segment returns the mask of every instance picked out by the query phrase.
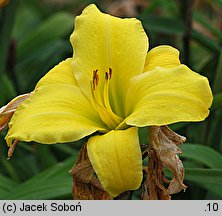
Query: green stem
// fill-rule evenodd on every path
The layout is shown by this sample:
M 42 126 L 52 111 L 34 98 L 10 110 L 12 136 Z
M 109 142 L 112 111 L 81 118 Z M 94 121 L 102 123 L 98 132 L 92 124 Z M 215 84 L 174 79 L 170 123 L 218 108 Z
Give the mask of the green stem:
M 190 60 L 190 43 L 192 28 L 192 18 L 193 6 L 195 1 L 193 0 L 183 0 L 181 6 L 181 10 L 182 18 L 184 19 L 185 27 L 185 31 L 183 37 L 183 43 L 184 59 L 184 63 L 189 66 Z
M 214 80 L 213 87 L 213 92 L 216 93 L 220 93 L 222 90 L 221 84 L 222 78 L 222 50 L 221 48 L 220 55 L 218 60 L 218 64 Z

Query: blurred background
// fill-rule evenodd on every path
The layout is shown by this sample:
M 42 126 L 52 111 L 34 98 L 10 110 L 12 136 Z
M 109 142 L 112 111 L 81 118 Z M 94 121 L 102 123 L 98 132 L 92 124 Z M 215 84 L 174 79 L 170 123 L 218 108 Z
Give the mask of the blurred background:
M 185 184 L 189 186 L 186 192 L 181 192 L 172 196 L 172 199 L 222 199 L 222 71 L 222 0 L 114 0 L 95 1 L 85 0 L 0 0 L 0 107 L 4 105 L 17 95 L 32 91 L 38 80 L 50 69 L 62 60 L 72 56 L 72 48 L 69 42 L 69 37 L 73 30 L 75 16 L 80 14 L 83 8 L 90 3 L 95 3 L 103 12 L 122 17 L 139 17 L 149 37 L 150 48 L 163 44 L 169 44 L 181 50 L 181 61 L 186 64 L 194 70 L 208 78 L 214 94 L 214 99 L 210 115 L 205 122 L 197 123 L 180 123 L 169 126 L 178 133 L 187 137 L 188 142 L 181 146 L 184 153 L 180 155 L 185 167 Z M 12 158 L 7 161 L 7 154 L 8 148 L 4 140 L 5 132 L 0 137 L 0 199 L 71 199 L 72 177 L 68 172 L 76 161 L 79 150 L 84 140 L 73 143 L 47 146 L 34 143 L 19 143 Z M 141 143 L 147 143 L 147 131 L 145 127 L 139 131 Z M 139 190 L 133 194 L 133 199 L 139 199 Z M 166 176 L 170 177 L 167 171 Z

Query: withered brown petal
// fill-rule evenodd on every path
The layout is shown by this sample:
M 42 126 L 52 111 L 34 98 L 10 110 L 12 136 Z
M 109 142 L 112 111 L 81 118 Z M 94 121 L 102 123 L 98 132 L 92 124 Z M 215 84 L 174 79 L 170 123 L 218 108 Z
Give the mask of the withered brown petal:
M 12 157 L 16 147 L 19 142 L 18 140 L 14 140 L 13 144 L 11 145 L 8 151 L 8 159 L 10 159 Z
M 9 122 L 13 114 L 16 110 L 19 105 L 32 94 L 30 93 L 26 93 L 28 94 L 25 94 L 18 96 L 12 100 L 6 105 L 1 108 L 0 109 L 0 134 L 3 130 L 7 129 L 8 125 Z

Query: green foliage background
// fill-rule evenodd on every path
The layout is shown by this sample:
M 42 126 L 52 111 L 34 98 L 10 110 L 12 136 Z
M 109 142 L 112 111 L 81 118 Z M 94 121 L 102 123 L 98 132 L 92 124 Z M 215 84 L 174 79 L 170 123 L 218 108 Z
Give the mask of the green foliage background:
M 188 142 L 181 147 L 184 153 L 180 155 L 185 167 L 185 183 L 189 186 L 186 192 L 180 192 L 171 199 L 222 199 L 222 109 L 222 34 L 221 30 L 222 24 L 222 0 L 200 1 L 176 0 L 147 0 L 147 8 L 135 8 L 140 11 L 138 16 L 149 36 L 150 47 L 162 44 L 168 44 L 178 48 L 181 52 L 181 60 L 193 69 L 208 78 L 214 94 L 214 99 L 210 115 L 205 122 L 197 123 L 180 123 L 169 126 L 178 133 L 187 137 Z M 32 91 L 38 80 L 51 68 L 65 58 L 72 56 L 72 49 L 68 39 L 73 29 L 74 18 L 88 3 L 96 3 L 104 12 L 112 1 L 104 1 L 74 0 L 70 1 L 48 0 L 11 0 L 7 6 L 0 9 L 0 107 L 4 105 L 17 95 Z M 11 160 L 7 161 L 7 147 L 4 141 L 5 132 L 0 137 L 0 199 L 72 199 L 71 190 L 72 178 L 68 171 L 73 165 L 77 158 L 78 152 L 84 140 L 68 144 L 44 145 L 33 143 L 19 143 Z M 146 130 L 142 129 L 140 133 L 141 142 L 146 142 L 147 138 Z M 132 197 L 138 199 L 139 190 Z

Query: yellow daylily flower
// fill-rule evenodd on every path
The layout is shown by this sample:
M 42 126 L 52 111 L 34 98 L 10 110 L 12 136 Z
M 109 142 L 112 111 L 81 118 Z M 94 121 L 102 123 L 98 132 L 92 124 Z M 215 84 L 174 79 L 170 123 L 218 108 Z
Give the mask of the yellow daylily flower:
M 138 127 L 165 125 L 181 121 L 203 121 L 208 115 L 212 100 L 212 93 L 207 78 L 194 72 L 186 66 L 181 64 L 179 58 L 179 52 L 171 46 L 158 46 L 147 53 L 148 47 L 148 39 L 139 20 L 133 18 L 127 19 L 117 18 L 100 12 L 95 5 L 89 5 L 75 21 L 75 29 L 70 39 L 74 50 L 74 58 L 69 58 L 57 65 L 40 80 L 32 93 L 17 109 L 13 115 L 9 124 L 9 129 L 6 139 L 8 146 L 12 144 L 13 140 L 30 141 L 47 144 L 70 142 L 75 141 L 92 134 L 87 143 L 87 150 L 90 161 L 104 189 L 114 197 L 125 191 L 139 188 L 142 180 L 142 157 L 138 135 Z

